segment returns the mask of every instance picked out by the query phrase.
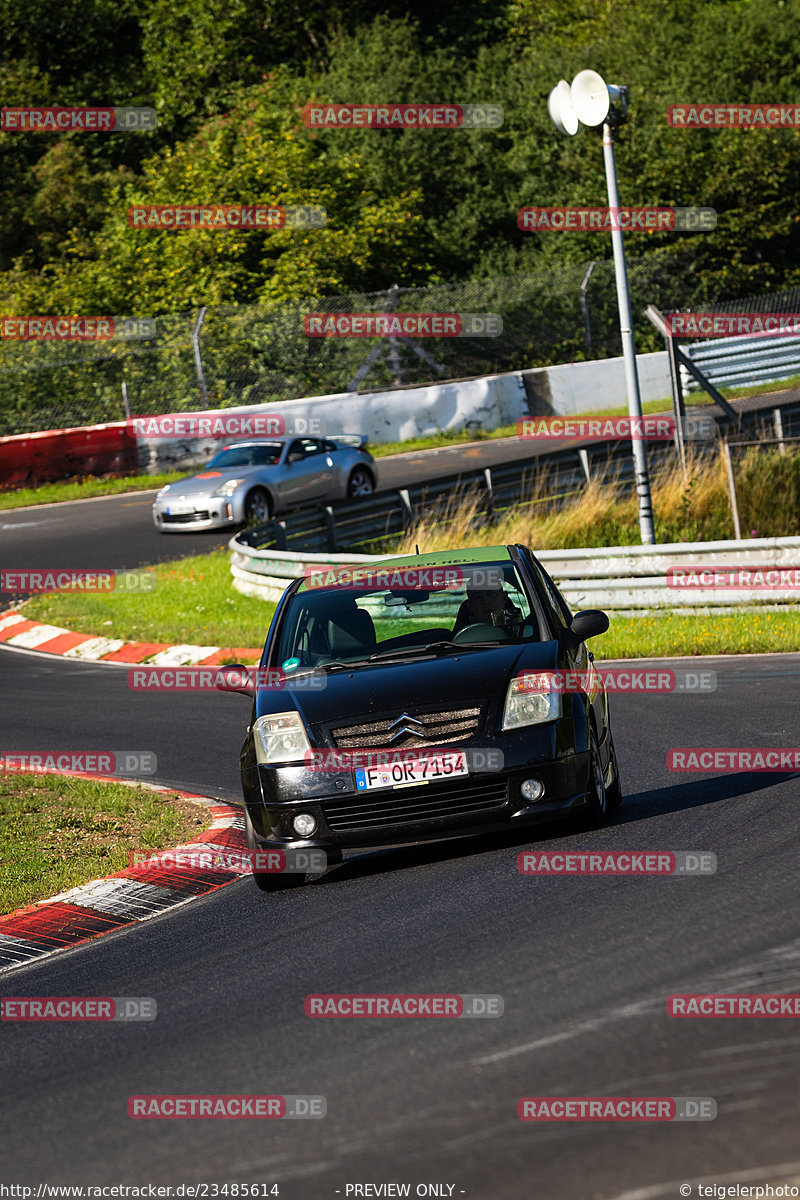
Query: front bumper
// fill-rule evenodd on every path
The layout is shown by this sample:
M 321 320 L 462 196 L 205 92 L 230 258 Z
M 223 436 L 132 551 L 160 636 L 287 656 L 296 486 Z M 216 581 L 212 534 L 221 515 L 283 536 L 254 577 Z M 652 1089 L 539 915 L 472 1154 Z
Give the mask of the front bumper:
M 190 502 L 170 502 L 169 497 L 153 504 L 153 523 L 160 532 L 168 533 L 234 527 L 242 522 L 237 507 L 233 499 L 208 495 L 193 496 Z M 183 508 L 190 507 L 190 512 L 175 512 L 175 507 Z
M 452 782 L 356 793 L 352 771 L 314 773 L 303 767 L 245 766 L 241 772 L 244 798 L 259 849 L 294 847 L 325 850 L 330 866 L 340 862 L 346 852 L 509 830 L 527 824 L 556 820 L 586 806 L 589 783 L 589 753 L 569 751 L 546 758 L 528 753 L 504 754 L 503 770 L 471 774 Z M 312 814 L 318 825 L 311 838 L 299 838 L 292 828 L 292 818 L 299 812 Z M 538 801 L 528 802 L 519 791 L 522 781 L 534 777 L 544 785 L 544 793 Z

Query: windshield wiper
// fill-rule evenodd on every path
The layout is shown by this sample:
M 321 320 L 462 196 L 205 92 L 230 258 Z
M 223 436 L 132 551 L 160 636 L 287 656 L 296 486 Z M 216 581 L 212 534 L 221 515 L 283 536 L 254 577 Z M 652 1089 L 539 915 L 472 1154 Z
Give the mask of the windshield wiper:
M 385 651 L 372 654 L 368 658 L 346 661 L 338 660 L 317 664 L 306 671 L 336 671 L 373 665 L 377 662 L 395 658 L 413 658 L 429 653 L 463 652 L 471 650 L 507 644 L 493 641 L 458 644 L 448 641 L 438 641 L 423 645 L 395 647 Z
M 407 656 L 414 657 L 426 653 L 432 653 L 443 654 L 447 652 L 461 653 L 468 650 L 504 645 L 508 643 L 494 641 L 459 643 L 448 641 L 438 641 L 427 645 L 398 647 L 371 655 L 368 661 L 372 662 L 390 658 Z
M 423 653 L 437 652 L 442 653 L 448 650 L 457 650 L 461 648 L 450 641 L 439 641 L 423 645 L 410 645 L 395 647 L 385 651 L 372 654 L 368 661 L 372 662 L 393 657 L 416 656 Z
M 359 660 L 352 660 L 348 662 L 343 662 L 337 660 L 325 663 L 319 663 L 309 670 L 313 671 L 324 670 L 324 671 L 347 670 L 356 667 L 370 665 L 371 659 L 361 659 Z

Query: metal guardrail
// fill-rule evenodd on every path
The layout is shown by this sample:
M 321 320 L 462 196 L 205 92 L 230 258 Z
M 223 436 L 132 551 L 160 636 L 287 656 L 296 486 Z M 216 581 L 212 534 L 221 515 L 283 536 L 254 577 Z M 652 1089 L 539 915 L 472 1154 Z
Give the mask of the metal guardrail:
M 750 587 L 710 586 L 702 580 L 681 585 L 670 572 L 695 568 L 792 569 L 800 578 L 800 537 L 788 537 L 641 546 L 538 551 L 536 555 L 556 581 L 573 611 L 594 607 L 611 610 L 728 610 L 745 604 L 769 607 L 800 602 L 800 587 L 777 587 L 759 595 Z M 244 548 L 240 536 L 230 540 L 231 569 L 236 590 L 267 600 L 277 601 L 289 583 L 310 568 L 378 563 L 391 556 L 305 554 L 269 549 Z
M 740 337 L 706 340 L 681 347 L 683 351 L 714 385 L 735 388 L 753 383 L 778 382 L 800 374 L 800 337 L 769 336 L 764 338 Z M 701 385 L 691 375 L 686 368 L 681 366 L 681 381 L 685 392 L 700 390 Z

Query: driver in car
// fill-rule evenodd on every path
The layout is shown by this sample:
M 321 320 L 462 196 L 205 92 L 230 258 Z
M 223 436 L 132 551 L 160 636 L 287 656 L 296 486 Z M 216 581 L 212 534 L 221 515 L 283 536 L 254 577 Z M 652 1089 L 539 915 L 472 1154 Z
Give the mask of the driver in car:
M 467 597 L 462 603 L 458 611 L 453 630 L 453 636 L 468 626 L 479 624 L 488 624 L 514 632 L 518 629 L 522 621 L 522 614 L 499 585 L 487 588 L 467 585 Z

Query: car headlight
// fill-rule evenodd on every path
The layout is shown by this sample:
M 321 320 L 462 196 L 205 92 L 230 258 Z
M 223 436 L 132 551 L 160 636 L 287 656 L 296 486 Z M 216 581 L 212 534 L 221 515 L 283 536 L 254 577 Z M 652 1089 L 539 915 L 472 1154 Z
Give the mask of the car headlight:
M 311 749 L 304 724 L 298 712 L 294 711 L 262 716 L 255 721 L 253 728 L 254 741 L 257 761 L 261 764 L 267 765 L 288 762 L 304 758 L 305 753 Z
M 243 478 L 229 480 L 225 482 L 212 493 L 213 496 L 229 498 L 235 490 L 244 480 Z
M 159 500 L 163 498 L 167 493 L 170 489 L 171 485 L 167 484 L 158 491 L 156 499 Z
M 561 716 L 561 700 L 560 693 L 552 688 L 547 672 L 537 676 L 532 674 L 514 678 L 509 685 L 504 710 L 502 728 L 506 730 L 551 721 Z

